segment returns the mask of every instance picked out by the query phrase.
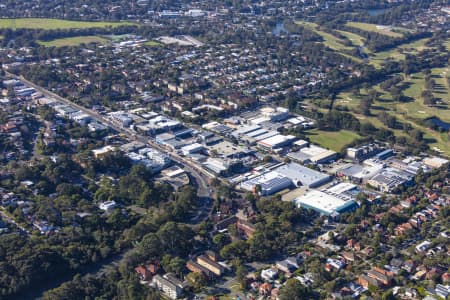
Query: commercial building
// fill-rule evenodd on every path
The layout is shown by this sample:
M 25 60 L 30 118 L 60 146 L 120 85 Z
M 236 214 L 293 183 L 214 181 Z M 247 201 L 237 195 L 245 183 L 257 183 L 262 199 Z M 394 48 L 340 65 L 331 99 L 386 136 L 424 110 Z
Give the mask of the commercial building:
M 181 148 L 181 153 L 182 151 L 183 155 L 188 155 L 201 152 L 204 150 L 205 150 L 205 148 L 202 144 L 198 143 L 193 143 L 195 144 L 192 144 L 185 146 Z
M 437 157 L 428 157 L 424 159 L 423 158 L 423 163 L 427 166 L 431 168 L 439 168 L 448 163 L 449 163 L 449 160 Z
M 128 115 L 128 113 L 121 111 L 119 111 L 115 112 L 109 113 L 110 120 L 117 124 L 124 127 L 129 127 L 134 122 L 132 118 Z
M 356 183 L 366 183 L 369 179 L 373 177 L 382 171 L 385 166 L 384 164 L 378 163 L 372 160 L 365 160 L 363 165 L 357 164 L 350 164 L 340 169 L 336 172 L 336 176 L 341 177 Z
M 289 111 L 287 108 L 279 107 L 273 108 L 269 107 L 265 107 L 260 109 L 261 116 L 265 117 L 266 118 L 272 122 L 279 122 L 288 119 L 289 115 Z
M 290 163 L 281 166 L 273 170 L 279 174 L 290 179 L 296 187 L 305 186 L 310 188 L 314 188 L 322 185 L 330 181 L 332 178 L 328 175 L 312 169 L 308 168 L 296 163 Z
M 384 160 L 394 155 L 394 151 L 391 149 L 387 149 L 383 151 L 377 154 L 376 154 L 374 158 L 380 160 Z
M 358 161 L 362 161 L 366 159 L 370 158 L 383 151 L 383 148 L 381 147 L 377 144 L 370 144 L 355 148 L 352 147 L 347 149 L 347 157 L 353 160 Z
M 156 134 L 166 132 L 170 130 L 174 130 L 182 127 L 182 125 L 179 121 L 170 119 L 166 117 L 160 115 L 148 121 L 148 127 L 149 127 L 152 134 Z
M 389 192 L 398 187 L 402 185 L 407 186 L 413 184 L 414 176 L 410 173 L 400 170 L 392 168 L 386 168 L 372 178 L 367 181 L 368 184 L 377 189 L 383 192 Z
M 257 142 L 258 147 L 263 150 L 266 151 L 272 151 L 278 148 L 281 148 L 289 145 L 293 143 L 296 139 L 296 137 L 291 135 L 287 135 L 287 136 L 279 134 Z
M 236 170 L 242 167 L 242 161 L 237 159 L 219 158 L 207 158 L 207 159 L 202 165 L 204 168 L 212 172 L 217 175 L 221 176 L 225 176 L 229 175 L 235 171 Z
M 299 151 L 303 154 L 309 157 L 309 160 L 313 163 L 318 164 L 327 163 L 337 158 L 337 154 L 335 151 L 329 150 L 315 145 L 311 145 L 308 147 L 304 147 Z
M 335 196 L 316 190 L 312 190 L 304 195 L 299 197 L 294 200 L 294 202 L 297 206 L 302 207 L 308 209 L 312 209 L 324 215 L 334 215 L 346 212 L 351 211 L 357 208 L 357 204 L 354 200 L 345 201 Z
M 241 183 L 241 188 L 246 189 L 244 190 L 255 192 L 257 186 L 259 186 L 261 195 L 266 196 L 271 195 L 280 191 L 287 188 L 292 188 L 293 184 L 292 180 L 287 177 L 282 175 L 277 172 L 270 172 L 257 176 Z

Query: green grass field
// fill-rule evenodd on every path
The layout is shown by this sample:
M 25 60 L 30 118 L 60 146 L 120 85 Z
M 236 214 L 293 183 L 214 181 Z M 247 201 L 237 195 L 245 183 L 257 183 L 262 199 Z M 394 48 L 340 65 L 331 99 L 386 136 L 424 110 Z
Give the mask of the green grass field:
M 154 41 L 148 41 L 143 44 L 150 47 L 155 47 L 162 46 L 162 44 L 158 42 Z
M 368 94 L 366 89 L 360 89 L 360 95 L 356 95 L 351 92 L 342 92 L 337 96 L 335 104 L 342 107 L 346 107 L 362 122 L 368 122 L 379 128 L 388 128 L 376 117 L 380 112 L 384 111 L 390 114 L 395 115 L 399 122 L 404 123 L 408 123 L 415 128 L 419 129 L 425 133 L 425 138 L 435 140 L 429 144 L 431 149 L 443 151 L 443 153 L 450 156 L 450 146 L 448 133 L 440 133 L 422 126 L 413 120 L 423 120 L 432 116 L 437 116 L 442 120 L 446 122 L 450 122 L 450 111 L 449 107 L 450 101 L 450 88 L 447 82 L 446 78 L 450 73 L 449 68 L 436 68 L 431 70 L 433 78 L 436 84 L 432 92 L 436 98 L 440 98 L 444 104 L 440 107 L 431 107 L 424 104 L 421 97 L 421 93 L 425 85 L 424 74 L 420 73 L 413 74 L 404 80 L 405 81 L 401 84 L 405 86 L 404 93 L 405 97 L 410 97 L 410 101 L 398 103 L 394 101 L 389 93 L 381 90 L 379 86 L 371 86 L 380 93 L 379 101 L 374 102 L 371 110 L 372 116 L 364 116 L 358 113 L 358 105 L 361 98 Z M 396 136 L 406 136 L 407 133 L 399 129 L 391 129 Z M 311 137 L 311 139 L 316 138 L 318 143 L 326 143 L 326 141 L 321 141 L 319 137 Z
M 444 44 L 449 51 L 450 51 L 450 39 L 447 39 Z
M 361 137 L 356 133 L 350 131 L 344 130 L 334 132 L 328 131 L 323 131 L 315 129 L 316 130 L 311 130 L 306 132 L 309 138 L 312 143 L 317 144 L 323 147 L 339 152 L 347 145 L 352 142 Z
M 46 30 L 59 29 L 78 29 L 93 28 L 114 27 L 112 28 L 128 25 L 136 25 L 135 23 L 127 22 L 98 22 L 76 21 L 71 21 L 58 19 L 38 18 L 19 18 L 15 20 L 16 28 L 31 29 L 42 29 Z M 12 19 L 0 19 L 0 28 L 12 28 Z
M 404 60 L 405 58 L 405 53 L 412 54 L 416 54 L 428 48 L 425 44 L 430 38 L 425 38 L 413 42 L 401 45 L 398 47 L 387 51 L 377 52 L 375 53 L 371 52 L 370 57 L 370 63 L 379 68 L 385 60 L 390 59 L 397 61 Z
M 296 24 L 302 26 L 303 26 L 313 31 L 319 35 L 324 39 L 323 44 L 327 47 L 337 52 L 341 55 L 359 62 L 363 61 L 360 58 L 352 56 L 342 52 L 344 50 L 353 50 L 353 47 L 344 45 L 342 40 L 339 38 L 327 32 L 320 30 L 318 26 L 314 23 L 302 21 L 297 21 Z
M 107 39 L 102 37 L 96 36 L 81 36 L 77 37 L 74 37 L 57 39 L 50 41 L 38 41 L 39 44 L 46 47 L 56 47 L 73 46 L 77 46 L 83 44 L 97 43 L 98 44 L 105 44 L 109 41 Z
M 424 75 L 421 73 L 413 74 L 406 82 L 409 86 L 404 92 L 405 96 L 412 97 L 414 101 L 403 103 L 399 103 L 396 105 L 399 112 L 418 119 L 424 119 L 433 116 L 437 116 L 444 121 L 450 122 L 450 110 L 448 106 L 450 103 L 450 90 L 446 81 L 446 77 L 449 72 L 448 68 L 437 68 L 432 70 L 432 75 L 436 85 L 432 92 L 433 92 L 434 97 L 441 99 L 446 105 L 440 108 L 427 106 L 423 102 L 420 95 L 424 88 L 425 84 Z
M 403 34 L 396 32 L 393 31 L 386 27 L 386 28 L 380 26 L 376 24 L 365 23 L 359 22 L 348 22 L 346 25 L 351 27 L 358 28 L 365 31 L 375 32 L 386 35 L 386 36 L 395 37 L 401 37 L 404 35 Z M 394 28 L 394 29 L 399 30 L 404 30 L 399 28 Z
M 361 46 L 365 44 L 365 38 L 359 35 L 355 34 L 351 32 L 341 30 L 337 30 L 337 32 L 338 32 L 349 39 L 351 41 L 354 46 Z
M 339 51 L 351 49 L 351 47 L 345 46 L 342 42 L 342 40 L 329 33 L 320 30 L 316 24 L 308 22 L 301 21 L 297 21 L 296 24 L 303 26 L 312 30 L 321 36 L 324 40 L 324 44 L 328 47 L 334 50 Z

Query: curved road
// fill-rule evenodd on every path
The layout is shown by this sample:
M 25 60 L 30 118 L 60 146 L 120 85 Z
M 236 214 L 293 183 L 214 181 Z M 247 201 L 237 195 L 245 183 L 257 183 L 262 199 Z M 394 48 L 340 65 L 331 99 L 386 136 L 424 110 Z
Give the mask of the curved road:
M 130 139 L 139 141 L 148 144 L 152 147 L 166 154 L 175 162 L 183 166 L 184 170 L 194 178 L 197 186 L 197 194 L 199 199 L 200 205 L 197 213 L 190 219 L 189 223 L 193 225 L 201 222 L 207 218 L 210 214 L 212 199 L 212 190 L 209 184 L 209 179 L 216 177 L 211 174 L 188 159 L 170 151 L 161 145 L 156 143 L 148 137 L 143 135 L 138 134 L 133 130 L 116 124 L 106 117 L 94 111 L 79 105 L 27 80 L 22 76 L 17 76 L 8 72 L 5 72 L 11 77 L 21 81 L 40 92 L 47 97 L 52 98 L 60 102 L 82 111 L 97 121 L 106 125 L 118 132 L 130 137 Z M 127 252 L 133 251 L 130 248 L 128 251 L 114 256 L 90 267 L 81 272 L 83 275 L 92 274 L 99 276 L 105 273 L 108 269 L 117 265 Z M 43 287 L 37 291 L 31 291 L 25 294 L 22 299 L 35 299 L 40 297 L 46 290 L 58 287 L 63 283 L 72 279 L 72 276 L 67 276 L 67 278 L 61 278 L 55 282 Z
M 48 90 L 29 81 L 22 76 L 17 76 L 11 73 L 6 72 L 9 76 L 21 81 L 34 88 L 44 95 L 82 111 L 97 121 L 110 127 L 116 131 L 125 135 L 131 137 L 135 140 L 148 144 L 154 148 L 168 155 L 174 161 L 179 163 L 185 167 L 186 171 L 196 178 L 199 188 L 198 193 L 200 197 L 211 195 L 208 181 L 215 176 L 211 174 L 188 159 L 180 156 L 179 154 L 169 152 L 166 148 L 156 143 L 146 136 L 138 134 L 133 130 L 119 125 L 113 122 L 105 116 L 100 114 L 95 111 L 91 110 L 60 96 Z

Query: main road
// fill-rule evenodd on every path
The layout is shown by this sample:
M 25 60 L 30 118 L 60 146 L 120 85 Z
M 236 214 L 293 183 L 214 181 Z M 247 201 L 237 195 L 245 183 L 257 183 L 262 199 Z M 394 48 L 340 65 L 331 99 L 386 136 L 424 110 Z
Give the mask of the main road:
M 187 173 L 194 178 L 197 188 L 197 193 L 200 204 L 197 213 L 188 221 L 192 225 L 197 224 L 206 219 L 210 215 L 212 200 L 212 190 L 209 182 L 214 176 L 188 159 L 170 151 L 161 145 L 156 143 L 148 137 L 140 134 L 129 128 L 126 128 L 113 122 L 105 116 L 97 112 L 82 106 L 42 87 L 37 85 L 21 76 L 6 72 L 12 78 L 19 80 L 43 94 L 43 95 L 82 111 L 99 122 L 108 126 L 114 130 L 123 134 L 133 140 L 139 141 L 148 145 L 168 155 L 173 161 L 182 166 Z M 91 274 L 100 276 L 110 268 L 116 266 L 124 256 L 125 252 L 114 256 L 85 270 L 82 275 Z M 37 291 L 32 291 L 25 293 L 21 299 L 32 299 L 39 298 L 46 290 L 60 286 L 64 282 L 72 279 L 71 275 L 66 278 L 61 278 L 48 286 L 43 287 Z M 130 248 L 127 252 L 133 251 Z
M 11 77 L 21 81 L 40 92 L 45 96 L 52 98 L 62 103 L 66 104 L 83 112 L 99 122 L 108 126 L 116 131 L 125 135 L 134 140 L 148 144 L 152 147 L 168 155 L 173 161 L 183 165 L 185 170 L 194 177 L 198 186 L 198 195 L 200 198 L 211 197 L 211 189 L 208 181 L 215 176 L 200 167 L 190 160 L 177 154 L 178 153 L 171 152 L 166 148 L 159 144 L 158 144 L 148 137 L 140 134 L 129 128 L 126 128 L 114 122 L 107 117 L 97 112 L 82 106 L 72 101 L 42 87 L 37 85 L 21 76 L 20 76 L 7 72 L 6 73 Z

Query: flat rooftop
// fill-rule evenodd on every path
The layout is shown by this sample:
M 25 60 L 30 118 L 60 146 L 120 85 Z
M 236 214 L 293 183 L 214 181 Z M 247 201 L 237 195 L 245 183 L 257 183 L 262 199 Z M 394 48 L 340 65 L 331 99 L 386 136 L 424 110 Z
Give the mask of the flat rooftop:
M 335 213 L 339 213 L 344 212 L 351 209 L 357 205 L 353 200 L 345 201 L 332 195 L 317 190 L 313 190 L 297 198 L 294 201 L 295 204 L 301 207 L 315 210 L 323 214 L 328 215 Z
M 280 166 L 272 171 L 274 171 L 282 175 L 287 177 L 293 181 L 295 185 L 299 186 L 300 185 L 309 186 L 313 186 L 312 187 L 321 185 L 331 180 L 330 176 L 324 173 L 308 168 L 296 163 L 291 163 Z

